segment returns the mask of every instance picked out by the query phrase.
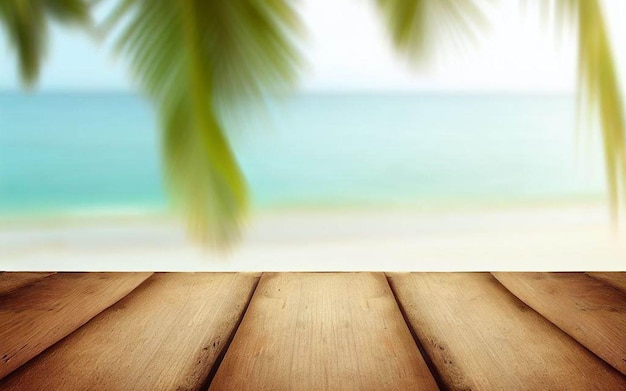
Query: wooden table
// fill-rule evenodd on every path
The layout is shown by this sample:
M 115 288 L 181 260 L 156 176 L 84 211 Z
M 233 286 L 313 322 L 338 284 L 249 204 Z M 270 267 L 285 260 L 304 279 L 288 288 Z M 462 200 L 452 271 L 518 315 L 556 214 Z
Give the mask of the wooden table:
M 626 294 L 622 289 L 623 274 L 587 273 L 292 273 L 0 273 L 0 390 L 470 390 L 626 390 Z

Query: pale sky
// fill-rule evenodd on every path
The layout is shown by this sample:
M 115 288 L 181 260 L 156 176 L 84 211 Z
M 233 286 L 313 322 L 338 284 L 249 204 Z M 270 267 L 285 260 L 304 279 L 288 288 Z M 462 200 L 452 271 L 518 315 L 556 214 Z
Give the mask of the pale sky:
M 537 10 L 522 11 L 519 0 L 503 0 L 499 2 L 488 2 L 488 14 L 491 24 L 476 44 L 460 53 L 449 45 L 428 67 L 411 67 L 394 52 L 371 0 L 301 0 L 297 3 L 308 31 L 303 47 L 307 65 L 302 74 L 300 87 L 306 91 L 367 90 L 425 90 L 565 92 L 573 91 L 575 84 L 575 44 L 571 32 L 559 41 L 545 23 L 541 22 Z M 96 43 L 76 30 L 54 28 L 50 50 L 40 84 L 41 90 L 129 90 L 131 85 L 123 59 L 116 58 L 111 54 L 110 45 Z M 605 0 L 605 9 L 620 71 L 626 67 L 626 0 Z M 0 89 L 15 89 L 18 84 L 14 59 L 2 34 L 0 41 Z

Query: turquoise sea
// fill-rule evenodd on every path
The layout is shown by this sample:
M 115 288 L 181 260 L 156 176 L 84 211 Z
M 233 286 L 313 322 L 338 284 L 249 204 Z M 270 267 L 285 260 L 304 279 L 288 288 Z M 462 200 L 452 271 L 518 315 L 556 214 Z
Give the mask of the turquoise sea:
M 405 94 L 317 94 L 301 95 L 270 104 L 267 111 L 241 114 L 232 138 L 241 164 L 248 178 L 255 208 L 396 205 L 484 204 L 547 201 L 551 202 L 602 199 L 605 187 L 601 153 L 596 141 L 589 147 L 592 132 L 582 129 L 577 142 L 574 99 L 570 96 Z M 124 93 L 40 93 L 32 95 L 6 92 L 0 94 L 0 215 L 58 214 L 110 210 L 163 210 L 167 204 L 161 178 L 159 135 L 154 113 L 148 103 L 138 96 Z

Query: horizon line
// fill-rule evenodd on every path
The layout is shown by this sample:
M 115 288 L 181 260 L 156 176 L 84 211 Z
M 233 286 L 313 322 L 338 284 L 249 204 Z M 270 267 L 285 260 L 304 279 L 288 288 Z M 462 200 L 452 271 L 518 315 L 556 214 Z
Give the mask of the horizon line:
M 283 97 L 296 96 L 353 95 L 422 95 L 481 96 L 508 96 L 571 96 L 576 94 L 573 90 L 556 90 L 492 89 L 408 89 L 392 88 L 388 89 L 372 88 L 367 88 L 363 89 L 311 89 L 297 90 L 273 94 L 269 94 L 268 97 L 274 96 Z M 140 91 L 131 89 L 91 89 L 69 88 L 50 88 L 38 89 L 0 88 L 0 94 L 35 95 L 74 94 L 78 95 L 82 94 L 87 95 L 105 95 L 109 94 L 114 95 L 135 95 L 140 96 L 144 94 Z

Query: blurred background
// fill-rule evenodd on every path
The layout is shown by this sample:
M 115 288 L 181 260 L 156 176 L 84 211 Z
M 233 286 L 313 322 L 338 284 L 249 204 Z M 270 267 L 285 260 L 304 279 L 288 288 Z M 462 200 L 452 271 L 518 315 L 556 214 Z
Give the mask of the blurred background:
M 235 213 L 237 237 L 224 252 L 189 238 L 189 217 L 171 208 L 159 110 L 143 93 L 145 87 L 133 77 L 133 67 L 113 49 L 125 30 L 114 27 L 109 38 L 96 40 L 76 28 L 50 25 L 48 52 L 36 90 L 23 90 L 9 41 L 0 38 L 0 212 L 0 270 L 623 270 L 626 263 L 626 244 L 618 219 L 610 210 L 601 124 L 580 117 L 577 101 L 577 36 L 574 28 L 555 29 L 546 24 L 541 10 L 506 1 L 482 8 L 488 22 L 472 41 L 457 47 L 444 39 L 430 48 L 429 61 L 416 64 L 395 49 L 375 3 L 356 0 L 319 1 L 307 0 L 293 4 L 305 32 L 293 42 L 302 59 L 293 88 L 262 98 L 262 104 L 242 106 L 220 119 L 249 190 L 249 213 Z M 626 3 L 615 0 L 602 2 L 618 76 L 624 74 L 626 38 Z M 94 10 L 94 20 L 103 22 L 116 5 L 106 1 Z

